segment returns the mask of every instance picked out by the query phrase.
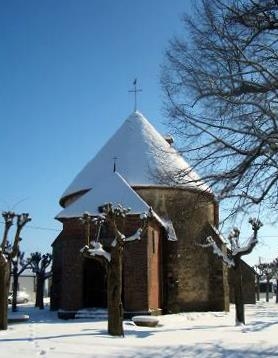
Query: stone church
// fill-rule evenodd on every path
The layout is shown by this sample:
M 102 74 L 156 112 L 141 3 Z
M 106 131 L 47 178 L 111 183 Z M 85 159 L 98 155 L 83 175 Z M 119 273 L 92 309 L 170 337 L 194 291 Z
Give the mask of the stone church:
M 217 231 L 219 209 L 213 194 L 206 184 L 201 181 L 196 173 L 191 171 L 181 180 L 173 179 L 179 171 L 188 171 L 189 166 L 174 148 L 172 138 L 163 137 L 140 112 L 135 111 L 124 121 L 122 125 L 97 154 L 78 174 L 62 195 L 60 202 L 63 209 L 56 217 L 63 225 L 63 229 L 53 244 L 53 274 L 51 298 L 51 307 L 70 314 L 87 307 L 106 307 L 106 271 L 97 260 L 84 258 L 79 251 L 86 243 L 84 227 L 80 219 L 85 211 L 93 216 L 98 216 L 100 207 L 106 203 L 119 204 L 130 209 L 123 230 L 125 235 L 130 235 L 140 226 L 140 214 L 147 212 L 152 208 L 153 214 L 141 239 L 127 244 L 124 249 L 123 272 L 123 304 L 126 315 L 142 313 L 147 314 L 172 313 L 182 311 L 229 310 L 229 300 L 228 268 L 210 250 L 201 248 L 198 244 L 208 235 L 213 236 L 219 247 L 225 251 L 225 243 Z M 100 232 L 100 240 L 104 246 L 109 238 L 109 231 L 104 228 Z

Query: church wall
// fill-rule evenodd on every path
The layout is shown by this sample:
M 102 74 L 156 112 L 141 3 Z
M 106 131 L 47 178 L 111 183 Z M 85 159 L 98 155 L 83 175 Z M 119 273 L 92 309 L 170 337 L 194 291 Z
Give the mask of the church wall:
M 155 313 L 160 313 L 163 308 L 163 273 L 162 250 L 162 240 L 166 238 L 161 237 L 161 231 L 159 226 L 154 224 L 148 228 L 148 294 L 149 310 Z
M 217 213 L 215 211 L 215 204 L 210 196 L 201 192 L 169 188 L 160 188 L 156 187 L 148 188 L 134 188 L 142 198 L 162 217 L 171 218 L 178 238 L 178 242 L 168 242 L 167 247 L 167 304 L 169 313 L 187 310 L 207 310 L 212 309 L 224 310 L 228 292 L 223 287 L 227 279 L 227 274 L 222 264 L 222 266 L 212 258 L 212 253 L 197 246 L 195 242 L 199 242 L 202 231 L 207 222 L 212 224 L 216 224 Z M 217 297 L 213 296 L 214 289 L 217 287 L 216 275 L 222 282 L 222 287 Z M 209 269 L 212 262 L 215 265 Z
M 256 302 L 256 287 L 255 282 L 256 278 L 254 270 L 247 264 L 243 261 L 241 260 L 240 266 L 242 275 L 242 283 L 243 299 L 244 303 L 249 304 L 255 304 Z M 230 293 L 231 291 L 230 297 L 230 301 L 231 303 L 235 303 L 234 294 L 234 286 L 235 274 L 233 269 L 232 266 L 229 270 L 229 275 Z
M 72 238 L 67 240 L 67 242 L 64 246 L 64 250 L 63 254 L 67 261 L 63 269 L 63 276 L 62 289 L 63 295 L 61 301 L 61 308 L 68 310 L 74 310 L 82 307 L 83 301 L 83 259 L 80 253 L 80 241 L 78 237 L 76 238 Z
M 145 234 L 144 237 L 139 241 L 130 242 L 125 245 L 124 254 L 124 259 L 123 263 L 124 267 L 123 273 L 124 273 L 123 285 L 124 295 L 124 310 L 129 312 L 144 311 L 148 310 L 147 278 L 147 258 L 146 254 L 147 248 L 147 238 Z
M 55 294 L 58 298 L 58 304 L 60 309 L 67 310 L 75 310 L 81 308 L 83 303 L 83 258 L 79 250 L 84 246 L 85 242 L 84 237 L 84 228 L 79 221 L 72 219 L 65 221 L 63 231 L 56 240 L 53 246 L 54 264 L 57 268 L 60 285 L 57 287 L 58 281 L 55 289 L 53 286 L 54 296 L 53 298 L 55 303 Z M 56 275 L 54 270 L 54 279 Z
M 129 312 L 144 311 L 148 310 L 147 291 L 147 260 L 146 256 L 147 246 L 147 237 L 146 232 L 141 239 L 126 243 L 124 247 L 123 274 L 124 310 Z M 129 217 L 128 222 L 126 222 L 124 231 L 126 236 L 134 234 L 141 225 L 141 221 L 136 217 Z
M 228 278 L 228 273 L 229 269 L 218 256 L 213 253 L 211 248 L 207 248 L 209 257 L 209 267 L 208 265 L 210 281 L 209 283 L 210 287 L 209 301 L 210 303 L 210 310 L 217 310 L 221 309 L 229 312 L 229 300 L 230 294 Z M 218 246 L 224 253 L 226 249 L 221 241 L 217 236 L 214 236 L 214 240 Z
M 142 239 L 138 241 L 137 240 L 126 244 L 124 252 L 124 309 L 128 312 L 146 312 L 159 311 L 160 305 L 160 285 L 161 287 L 160 269 L 159 265 L 161 264 L 159 257 L 160 254 L 159 239 L 161 228 L 153 223 L 149 223 L 144 235 Z M 141 222 L 134 218 L 128 221 L 127 233 L 131 234 L 136 231 Z M 154 235 L 154 241 L 156 249 L 153 254 L 153 233 Z
M 158 258 L 159 252 L 159 238 L 160 226 L 157 224 L 147 229 L 142 239 L 126 243 L 124 248 L 123 271 L 123 302 L 125 311 L 130 312 L 148 312 L 159 308 L 160 295 L 158 291 L 161 284 L 157 282 L 159 274 L 159 268 L 160 262 Z M 83 276 L 84 272 L 83 258 L 79 250 L 86 244 L 84 236 L 84 227 L 79 220 L 73 219 L 64 220 L 63 230 L 53 244 L 53 255 L 54 259 L 53 266 L 54 276 L 51 297 L 51 303 L 52 309 L 61 309 L 67 311 L 74 311 L 84 307 L 84 290 L 83 286 L 84 280 Z M 141 220 L 137 217 L 129 217 L 124 226 L 119 229 L 127 236 L 134 234 L 141 224 Z M 149 248 L 148 247 L 152 242 L 152 232 L 155 231 L 155 242 L 158 252 L 154 255 L 148 255 Z M 105 233 L 108 239 L 112 234 L 106 228 Z
M 62 254 L 62 247 L 61 240 L 59 240 L 59 239 L 61 235 L 59 235 L 52 245 L 53 249 L 52 256 L 53 254 L 52 271 L 52 278 L 51 282 L 50 295 L 51 299 L 50 302 L 50 306 L 51 310 L 56 310 L 60 308 L 61 291 L 62 273 L 62 260 L 60 259 Z

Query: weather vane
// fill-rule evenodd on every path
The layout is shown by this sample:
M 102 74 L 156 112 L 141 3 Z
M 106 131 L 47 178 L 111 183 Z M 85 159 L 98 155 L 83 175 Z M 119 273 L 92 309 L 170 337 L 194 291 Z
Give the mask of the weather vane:
M 135 78 L 133 82 L 134 89 L 132 90 L 130 90 L 128 91 L 134 93 L 134 111 L 138 110 L 137 109 L 137 94 L 138 92 L 142 92 L 142 89 L 138 89 L 137 86 L 137 78 Z

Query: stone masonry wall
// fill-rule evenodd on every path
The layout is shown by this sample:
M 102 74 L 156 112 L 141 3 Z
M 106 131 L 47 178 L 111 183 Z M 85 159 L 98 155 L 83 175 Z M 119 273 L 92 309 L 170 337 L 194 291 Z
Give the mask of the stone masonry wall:
M 241 261 L 240 268 L 241 266 L 242 278 L 242 283 L 243 297 L 244 303 L 249 304 L 255 304 L 256 302 L 256 294 L 255 277 L 255 273 L 252 268 L 243 261 Z M 234 296 L 234 272 L 233 268 L 230 268 L 229 271 L 230 296 L 230 301 L 231 303 L 235 303 Z
M 167 254 L 168 258 L 167 269 L 168 280 L 167 285 L 167 300 L 168 312 L 173 312 L 195 310 L 223 310 L 225 306 L 227 292 L 223 288 L 227 279 L 227 274 L 223 266 L 216 261 L 212 253 L 199 247 L 196 243 L 200 241 L 201 234 L 204 228 L 207 223 L 216 224 L 214 219 L 218 216 L 215 212 L 215 204 L 210 196 L 199 192 L 169 188 L 138 188 L 134 188 L 142 198 L 162 217 L 171 218 L 178 238 L 177 242 L 168 243 Z M 213 283 L 217 276 L 223 283 L 222 288 L 216 298 L 213 294 L 215 285 Z

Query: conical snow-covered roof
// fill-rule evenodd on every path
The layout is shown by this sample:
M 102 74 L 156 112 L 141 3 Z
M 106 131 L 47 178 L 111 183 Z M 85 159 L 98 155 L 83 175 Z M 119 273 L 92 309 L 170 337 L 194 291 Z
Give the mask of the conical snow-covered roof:
M 188 170 L 189 166 L 183 158 L 158 132 L 140 112 L 136 111 L 129 116 L 122 125 L 97 154 L 81 171 L 65 191 L 62 196 L 61 203 L 68 197 L 76 193 L 91 189 L 113 170 L 113 158 L 117 158 L 116 163 L 117 171 L 123 176 L 130 186 L 134 187 L 139 186 L 152 186 L 165 184 L 165 178 L 169 177 L 169 173 L 181 170 Z M 186 187 L 208 190 L 206 185 L 196 181 L 198 179 L 198 175 L 191 171 L 187 178 L 183 178 L 183 183 L 179 183 Z

